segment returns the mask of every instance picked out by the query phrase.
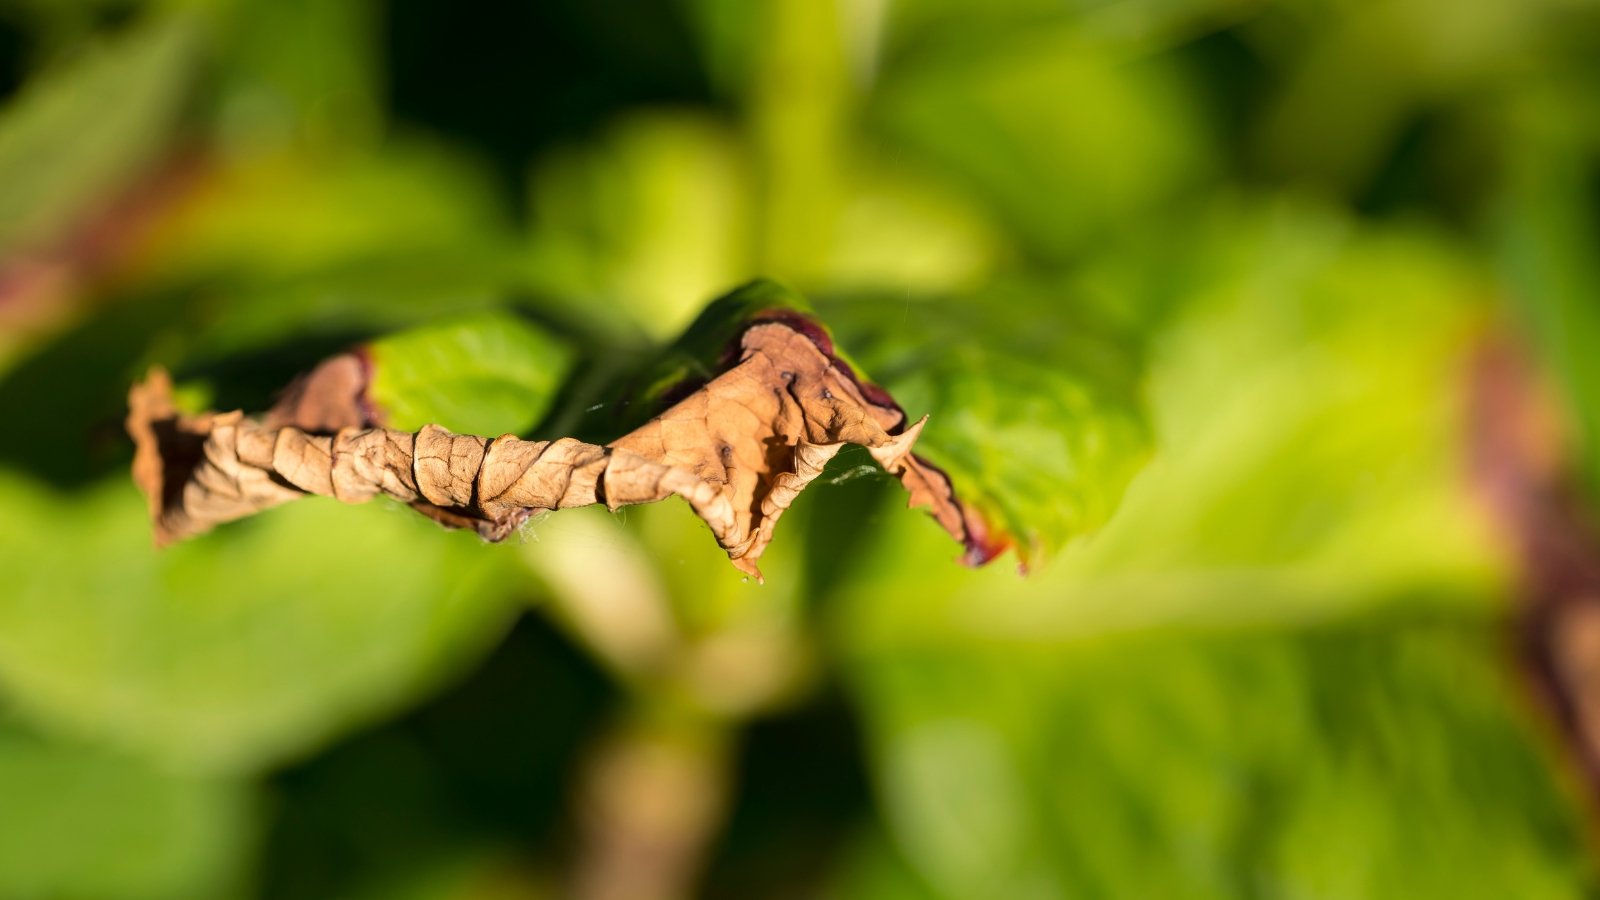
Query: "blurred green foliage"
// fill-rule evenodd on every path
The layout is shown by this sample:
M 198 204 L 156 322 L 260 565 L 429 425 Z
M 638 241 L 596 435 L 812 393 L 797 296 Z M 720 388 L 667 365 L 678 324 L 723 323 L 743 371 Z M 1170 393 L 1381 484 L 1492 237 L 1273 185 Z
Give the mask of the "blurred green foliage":
M 8 896 L 107 896 L 149 898 L 206 895 L 239 882 L 254 834 L 247 788 L 234 779 L 177 775 L 135 758 L 60 742 L 45 742 L 7 727 L 0 741 L 0 788 L 6 801 L 6 818 L 0 829 L 0 870 L 4 871 L 3 889 Z M 85 848 L 92 850 L 92 863 L 86 864 Z
M 0 898 L 566 897 L 633 795 L 684 796 L 604 765 L 613 746 L 670 747 L 717 812 L 688 845 L 695 897 L 1579 897 L 1598 889 L 1582 800 L 1516 672 L 1506 640 L 1516 572 L 1470 488 L 1464 416 L 1468 365 L 1486 334 L 1524 332 L 1566 407 L 1589 486 L 1600 485 L 1596 186 L 1600 163 L 1600 9 L 1582 0 L 1277 0 L 665 0 L 465 5 L 439 0 L 5 0 L 0 28 L 0 543 Z M 715 296 L 764 275 L 806 295 L 850 358 L 929 423 L 920 448 L 1015 539 L 1033 572 L 959 569 L 947 538 L 851 450 L 784 520 L 760 586 L 744 582 L 682 506 L 562 512 L 493 547 L 385 504 L 295 503 L 155 553 L 119 426 L 127 387 L 151 363 L 171 367 L 191 405 L 261 409 L 296 372 L 358 342 L 374 361 L 375 396 L 402 425 L 608 440 L 690 356 L 664 349 Z

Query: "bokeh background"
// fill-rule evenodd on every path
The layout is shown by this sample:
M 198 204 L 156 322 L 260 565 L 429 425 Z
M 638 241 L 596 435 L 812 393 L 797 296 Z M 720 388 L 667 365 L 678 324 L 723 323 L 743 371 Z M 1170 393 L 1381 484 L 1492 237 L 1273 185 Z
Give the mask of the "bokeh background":
M 1591 830 L 1594 621 L 1600 547 L 1587 524 L 1600 475 L 1600 7 L 1577 0 L 96 0 L 3 0 L 0 20 L 0 898 L 1261 898 L 1584 897 L 1600 889 Z M 776 276 L 810 297 L 847 352 L 929 424 L 922 447 L 1014 537 L 1020 550 L 977 572 L 864 456 L 846 454 L 783 522 L 759 585 L 743 580 L 683 506 L 561 512 L 492 547 L 390 505 L 306 500 L 155 553 L 120 425 L 126 388 L 153 363 L 172 368 L 191 407 L 262 409 L 291 377 L 332 352 L 369 341 L 392 414 L 467 431 L 605 439 L 634 374 L 713 297 L 754 276 Z

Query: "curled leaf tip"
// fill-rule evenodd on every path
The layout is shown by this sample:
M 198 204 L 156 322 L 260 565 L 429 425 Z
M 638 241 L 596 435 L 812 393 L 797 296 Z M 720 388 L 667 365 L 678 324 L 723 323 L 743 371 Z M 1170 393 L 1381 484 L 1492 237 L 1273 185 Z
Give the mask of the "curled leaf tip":
M 926 459 L 909 452 L 928 419 L 928 414 L 910 425 L 907 413 L 886 389 L 859 375 L 853 366 L 838 353 L 829 329 L 813 316 L 794 307 L 773 307 L 756 314 L 753 322 L 782 324 L 807 337 L 834 368 L 852 383 L 856 394 L 887 434 L 907 436 L 896 443 L 904 449 L 891 459 L 880 452 L 872 453 L 881 466 L 899 478 L 911 495 L 908 507 L 925 509 L 965 550 L 959 561 L 970 568 L 983 566 L 1011 547 L 1011 541 L 1005 533 L 993 527 L 978 508 L 958 498 L 948 473 Z
M 382 417 L 368 394 L 372 371 L 371 357 L 364 347 L 326 359 L 309 372 L 295 379 L 282 391 L 277 401 L 262 418 L 265 423 L 276 426 L 292 426 L 319 433 L 331 433 L 347 427 L 362 427 L 381 423 Z
M 371 365 L 355 353 L 332 358 L 295 383 L 266 414 L 251 417 L 238 412 L 185 416 L 173 407 L 170 378 L 158 368 L 130 392 L 128 429 L 136 444 L 134 480 L 146 494 L 158 544 L 199 534 L 221 524 L 312 493 L 355 504 L 382 495 L 404 502 L 446 527 L 471 528 L 488 541 L 504 540 L 535 512 L 599 503 L 612 509 L 679 496 L 691 505 L 738 569 L 761 582 L 758 562 L 784 512 L 847 443 L 862 446 L 909 490 L 911 506 L 924 508 L 967 549 L 962 561 L 978 565 L 999 552 L 979 514 L 957 500 L 947 475 L 911 452 L 928 417 L 909 423 L 903 410 L 836 356 L 825 329 L 803 314 L 784 311 L 758 317 L 743 330 L 721 373 L 634 431 L 604 446 L 566 438 L 546 441 L 455 434 L 435 424 L 413 432 L 382 427 L 365 393 Z

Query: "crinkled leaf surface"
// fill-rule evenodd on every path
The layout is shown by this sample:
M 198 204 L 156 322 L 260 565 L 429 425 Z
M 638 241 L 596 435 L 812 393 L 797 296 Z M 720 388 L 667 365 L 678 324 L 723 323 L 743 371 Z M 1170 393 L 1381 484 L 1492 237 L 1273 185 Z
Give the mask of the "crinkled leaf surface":
M 1024 561 L 1059 548 L 1071 538 L 1103 525 L 1148 454 L 1149 436 L 1139 392 L 1140 349 L 1133 341 L 1102 332 L 1064 310 L 1072 298 L 1040 284 L 993 290 L 980 299 L 910 301 L 905 298 L 873 297 L 827 303 L 823 308 L 842 344 L 910 409 L 931 411 L 921 450 L 1015 540 Z
M 794 291 L 772 281 L 758 281 L 717 298 L 703 308 L 674 340 L 655 354 L 653 359 L 630 379 L 633 383 L 623 389 L 625 395 L 616 405 L 623 414 L 619 417 L 626 427 L 635 427 L 662 410 L 666 405 L 714 377 L 730 344 L 736 341 L 740 333 L 763 313 L 788 312 L 806 316 L 815 316 L 810 304 Z
M 289 389 L 267 414 L 245 417 L 240 411 L 187 415 L 175 408 L 169 377 L 158 368 L 130 391 L 127 429 L 137 446 L 132 476 L 147 497 L 158 544 L 178 540 L 312 494 L 359 504 L 381 495 L 400 500 L 445 525 L 472 528 L 489 541 L 501 541 L 535 513 L 602 503 L 612 509 L 679 496 L 707 523 L 736 566 L 759 579 L 757 562 L 786 508 L 847 443 L 860 446 L 908 489 L 912 507 L 923 507 L 964 547 L 966 563 L 979 566 L 1004 548 L 982 515 L 956 498 L 948 476 L 909 453 L 927 419 L 912 420 L 882 389 L 863 381 L 838 355 L 824 328 L 812 318 L 761 303 L 781 291 L 759 283 L 710 306 L 708 335 L 726 331 L 733 337 L 717 353 L 716 376 L 703 384 L 692 380 L 652 419 L 601 447 L 573 439 L 538 440 L 456 434 L 433 422 L 412 431 L 380 426 L 383 405 L 367 392 L 366 373 L 409 353 L 440 374 L 452 368 L 431 351 L 461 343 L 461 333 L 428 332 L 384 350 L 384 359 L 363 351 L 331 358 Z M 487 401 L 516 404 L 515 390 Z M 686 344 L 703 338 L 698 322 Z M 469 391 L 475 378 L 454 386 Z

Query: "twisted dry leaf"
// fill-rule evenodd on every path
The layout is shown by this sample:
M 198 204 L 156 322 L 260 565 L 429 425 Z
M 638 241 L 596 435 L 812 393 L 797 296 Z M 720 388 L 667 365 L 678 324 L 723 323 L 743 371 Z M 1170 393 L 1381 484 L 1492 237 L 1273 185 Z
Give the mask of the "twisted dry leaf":
M 380 494 L 400 500 L 447 526 L 473 528 L 488 541 L 501 541 L 535 512 L 602 503 L 611 509 L 680 495 L 707 524 L 736 567 L 759 579 L 757 563 L 784 511 L 846 443 L 859 444 L 911 491 L 910 506 L 925 507 L 967 550 L 964 562 L 981 565 L 1002 550 L 1005 543 L 991 539 L 981 516 L 957 500 L 945 473 L 910 453 L 927 417 L 907 426 L 907 416 L 880 388 L 860 380 L 835 354 L 825 331 L 804 316 L 784 311 L 759 318 L 742 332 L 723 372 L 638 429 L 603 447 L 571 439 L 542 441 L 458 435 L 432 424 L 415 433 L 384 428 L 365 396 L 369 364 L 360 353 L 334 357 L 291 387 L 275 407 L 259 418 L 235 412 L 185 416 L 174 409 L 169 378 L 157 369 L 131 391 L 128 431 L 136 442 L 134 477 L 148 499 L 158 545 L 175 541 L 311 493 L 357 504 Z

